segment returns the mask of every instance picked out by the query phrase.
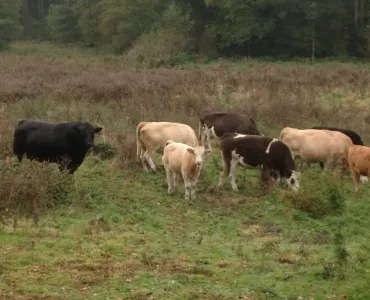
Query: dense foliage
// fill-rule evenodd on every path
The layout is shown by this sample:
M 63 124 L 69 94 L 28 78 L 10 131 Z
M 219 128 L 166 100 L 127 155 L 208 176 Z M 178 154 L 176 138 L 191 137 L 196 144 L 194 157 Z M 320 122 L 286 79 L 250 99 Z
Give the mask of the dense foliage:
M 15 39 L 18 35 L 21 27 L 19 23 L 19 13 L 18 15 L 19 7 L 19 2 L 12 0 L 0 0 L 0 50 L 5 49 L 8 45 L 8 43 Z
M 23 0 L 21 11 L 25 37 L 29 38 L 46 39 L 64 43 L 79 43 L 93 47 L 109 48 L 117 53 L 132 51 L 146 57 L 150 49 L 154 50 L 154 55 L 166 57 L 186 53 L 198 53 L 208 56 L 230 55 L 253 56 L 269 56 L 281 58 L 302 57 L 352 56 L 369 57 L 370 18 L 370 0 L 258 0 L 89 0 Z M 1 19 L 0 28 L 10 22 L 19 11 L 15 1 L 1 0 L 0 7 L 6 4 L 7 9 L 0 9 L 1 13 L 8 15 Z

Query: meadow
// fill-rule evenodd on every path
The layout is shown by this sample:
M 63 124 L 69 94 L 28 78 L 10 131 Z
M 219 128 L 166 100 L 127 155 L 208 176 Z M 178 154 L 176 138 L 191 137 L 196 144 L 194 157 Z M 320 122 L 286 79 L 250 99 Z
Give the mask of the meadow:
M 317 125 L 327 125 L 353 129 L 360 134 L 366 145 L 370 144 L 369 124 L 370 120 L 370 65 L 323 61 L 313 64 L 306 62 L 267 62 L 252 60 L 233 61 L 221 60 L 204 63 L 190 63 L 172 67 L 160 66 L 153 68 L 123 57 L 105 55 L 76 47 L 62 47 L 44 43 L 18 42 L 0 56 L 0 299 L 369 299 L 370 265 L 369 185 L 361 184 L 359 194 L 355 195 L 352 179 L 347 175 L 342 181 L 331 174 L 322 175 L 317 165 L 303 172 L 300 192 L 294 194 L 283 186 L 266 189 L 259 185 L 259 171 L 237 169 L 239 192 L 233 192 L 227 180 L 221 189 L 217 188 L 221 160 L 218 151 L 206 159 L 197 187 L 197 201 L 184 201 L 183 185 L 174 196 L 168 196 L 164 169 L 160 165 L 160 155 L 156 154 L 154 158 L 159 170 L 158 174 L 145 173 L 136 161 L 135 126 L 143 120 L 184 122 L 198 131 L 198 116 L 206 108 L 245 112 L 254 117 L 261 132 L 267 136 L 276 137 L 284 126 L 305 128 Z M 19 119 L 40 119 L 52 121 L 88 121 L 105 129 L 96 138 L 97 149 L 91 152 L 74 175 L 61 174 L 55 165 L 41 164 L 25 160 L 20 165 L 12 158 L 12 134 Z

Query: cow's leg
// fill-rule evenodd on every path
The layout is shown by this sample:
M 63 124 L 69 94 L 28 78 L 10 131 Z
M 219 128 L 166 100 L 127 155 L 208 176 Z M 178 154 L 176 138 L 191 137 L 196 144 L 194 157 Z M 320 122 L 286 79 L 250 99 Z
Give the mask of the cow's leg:
M 333 164 L 334 162 L 332 158 L 327 158 L 324 164 L 323 175 L 326 172 L 330 171 L 333 168 Z
M 175 188 L 173 179 L 174 179 L 173 173 L 168 166 L 165 166 L 166 176 L 168 187 L 168 194 L 170 195 L 174 193 L 175 192 Z
M 173 176 L 172 175 L 173 183 L 173 189 L 176 190 L 178 182 L 179 177 L 178 174 L 177 174 L 174 172 L 172 172 Z
M 208 146 L 209 147 L 207 148 L 212 150 L 211 139 L 211 133 L 210 129 L 206 126 L 208 125 L 204 125 L 203 129 L 201 143 L 202 141 L 202 146 L 205 146 L 205 141 L 207 141 Z
M 319 164 L 322 171 L 324 168 L 324 163 L 323 162 L 319 162 Z
M 191 183 L 191 195 L 190 195 L 192 200 L 195 200 L 196 198 L 196 182 L 197 182 L 196 180 L 192 180 Z
M 154 149 L 148 147 L 143 155 L 144 160 L 145 159 L 149 166 L 151 170 L 155 173 L 156 173 L 156 167 L 154 163 L 151 158 L 151 156 L 157 149 L 152 148 Z
M 236 191 L 238 191 L 238 188 L 235 181 L 236 174 L 236 170 L 238 163 L 238 161 L 234 159 L 231 159 L 230 165 L 230 169 L 229 174 L 228 176 L 233 190 Z
M 228 175 L 230 168 L 230 160 L 229 158 L 225 158 L 223 154 L 223 152 L 222 150 L 220 151 L 222 159 L 222 164 L 223 164 L 222 168 L 220 172 L 219 178 L 218 187 L 221 187 L 223 184 L 223 180 L 227 173 Z
M 189 179 L 188 179 L 186 175 L 184 176 L 183 174 L 185 189 L 185 200 L 189 200 L 190 196 L 191 187 L 191 183 Z
M 360 175 L 354 168 L 350 168 L 350 170 L 352 177 L 355 187 L 355 192 L 357 193 L 359 189 L 359 181 Z

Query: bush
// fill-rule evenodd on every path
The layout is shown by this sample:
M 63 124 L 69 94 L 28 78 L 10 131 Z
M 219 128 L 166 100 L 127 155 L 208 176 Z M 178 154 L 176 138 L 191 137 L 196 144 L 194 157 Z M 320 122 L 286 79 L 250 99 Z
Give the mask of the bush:
M 309 170 L 302 174 L 301 189 L 297 192 L 287 191 L 282 194 L 282 200 L 288 205 L 296 209 L 304 211 L 315 217 L 323 215 L 341 213 L 345 207 L 345 200 L 341 190 L 341 185 L 339 179 L 335 178 L 332 173 L 322 174 L 317 174 L 317 171 L 313 170 Z
M 97 155 L 102 159 L 104 160 L 113 158 L 116 155 L 117 151 L 117 150 L 115 146 L 109 143 L 96 143 L 92 150 L 92 154 Z
M 20 217 L 33 218 L 36 224 L 37 223 L 39 215 L 47 209 L 60 205 L 69 203 L 69 196 L 72 186 L 73 177 L 66 173 L 60 172 L 55 164 L 39 163 L 25 159 L 22 163 L 12 164 L 9 159 L 0 169 L 0 203 L 1 215 L 7 217 L 13 217 L 15 222 L 13 226 L 16 226 L 17 219 Z

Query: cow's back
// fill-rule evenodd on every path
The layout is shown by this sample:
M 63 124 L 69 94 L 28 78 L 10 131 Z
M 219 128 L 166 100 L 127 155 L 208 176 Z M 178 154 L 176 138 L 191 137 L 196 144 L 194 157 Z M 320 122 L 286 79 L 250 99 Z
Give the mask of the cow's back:
M 338 128 L 332 127 L 319 126 L 315 126 L 311 128 L 313 129 L 328 130 L 333 131 L 337 131 L 342 133 L 348 136 L 351 140 L 354 145 L 361 145 L 363 146 L 364 144 L 359 134 L 354 131 L 347 129 Z
M 219 131 L 223 129 L 221 136 L 226 133 L 230 132 L 231 133 L 237 133 L 235 132 L 246 134 L 250 134 L 255 132 L 256 126 L 255 121 L 249 116 L 244 114 L 236 113 L 211 113 L 204 116 L 204 122 L 214 126 Z
M 171 140 L 175 142 L 187 144 L 188 145 L 194 147 L 198 145 L 198 141 L 195 133 L 193 129 L 189 126 L 185 124 L 180 123 L 162 122 L 151 122 L 141 128 L 140 133 L 141 140 L 142 139 L 159 145 L 163 148 L 167 140 Z

